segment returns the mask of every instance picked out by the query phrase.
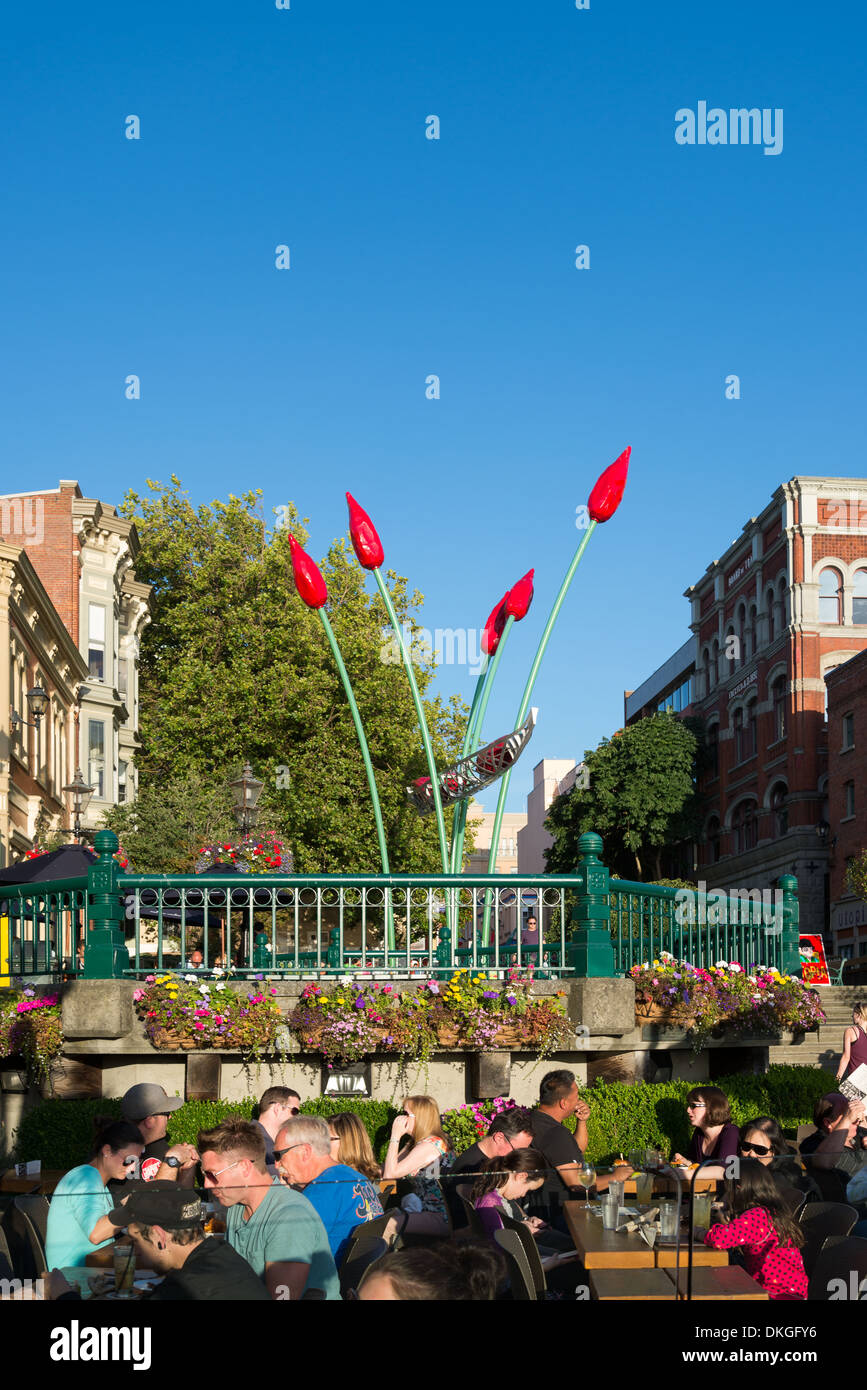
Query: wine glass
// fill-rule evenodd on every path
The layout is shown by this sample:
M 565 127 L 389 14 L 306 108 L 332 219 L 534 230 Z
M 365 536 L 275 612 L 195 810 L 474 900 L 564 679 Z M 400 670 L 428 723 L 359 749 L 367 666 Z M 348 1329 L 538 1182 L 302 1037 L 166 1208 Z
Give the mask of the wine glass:
M 595 1168 L 591 1163 L 584 1161 L 579 1167 L 577 1173 L 578 1181 L 585 1189 L 585 1198 L 588 1210 L 592 1209 L 590 1202 L 589 1190 L 595 1182 L 597 1176 Z

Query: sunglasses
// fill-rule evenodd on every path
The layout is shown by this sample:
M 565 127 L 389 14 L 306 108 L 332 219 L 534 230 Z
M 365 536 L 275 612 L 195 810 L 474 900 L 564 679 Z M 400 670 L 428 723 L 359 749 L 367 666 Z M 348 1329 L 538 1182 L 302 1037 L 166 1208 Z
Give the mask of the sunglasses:
M 216 1183 L 220 1175 L 225 1172 L 238 1165 L 242 1160 L 237 1160 L 232 1163 L 219 1170 L 202 1169 L 203 1177 L 212 1183 Z
M 762 1145 L 744 1141 L 740 1145 L 740 1149 L 741 1153 L 753 1152 L 761 1156 L 766 1156 L 772 1152 L 771 1146 L 767 1145 Z
M 303 1143 L 296 1143 L 283 1148 L 274 1150 L 274 1160 L 276 1161 L 280 1159 L 291 1150 L 297 1147 L 303 1146 Z

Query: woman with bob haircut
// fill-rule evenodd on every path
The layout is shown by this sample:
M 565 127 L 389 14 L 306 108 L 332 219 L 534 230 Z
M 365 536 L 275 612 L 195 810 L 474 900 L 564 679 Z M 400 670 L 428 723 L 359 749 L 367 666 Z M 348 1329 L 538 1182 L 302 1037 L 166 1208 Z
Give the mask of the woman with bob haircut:
M 686 1159 L 678 1153 L 673 1157 L 672 1163 L 687 1167 L 711 1160 L 717 1160 L 702 1167 L 699 1175 L 701 1179 L 721 1179 L 728 1176 L 725 1166 L 728 1160 L 738 1155 L 739 1135 L 737 1126 L 732 1122 L 728 1097 L 719 1088 L 710 1085 L 693 1088 L 686 1097 L 686 1117 L 694 1130 Z

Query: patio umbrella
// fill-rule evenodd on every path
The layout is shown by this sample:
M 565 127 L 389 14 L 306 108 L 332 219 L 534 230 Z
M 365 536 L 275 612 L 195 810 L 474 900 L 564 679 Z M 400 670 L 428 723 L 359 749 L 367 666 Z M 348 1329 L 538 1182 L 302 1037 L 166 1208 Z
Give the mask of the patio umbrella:
M 13 885 L 86 876 L 91 866 L 97 862 L 98 856 L 86 846 L 72 844 L 18 863 L 0 871 L 0 884 Z

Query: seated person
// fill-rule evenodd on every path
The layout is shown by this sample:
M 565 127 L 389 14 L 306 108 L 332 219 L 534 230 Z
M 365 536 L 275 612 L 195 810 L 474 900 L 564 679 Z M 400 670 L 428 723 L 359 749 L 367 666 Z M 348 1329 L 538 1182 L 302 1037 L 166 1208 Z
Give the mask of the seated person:
M 98 1120 L 90 1161 L 67 1172 L 57 1185 L 50 1201 L 45 1248 L 48 1269 L 84 1265 L 87 1256 L 113 1240 L 116 1230 L 107 1217 L 117 1203 L 107 1187 L 112 1178 L 120 1181 L 134 1169 L 143 1150 L 142 1137 L 136 1126 L 124 1121 Z
M 861 1168 L 867 1156 L 858 1129 L 864 1117 L 864 1104 L 849 1099 L 840 1093 L 829 1093 L 819 1098 L 814 1109 L 815 1132 L 801 1140 L 800 1154 L 807 1171 L 815 1180 L 825 1201 L 845 1201 L 848 1182 Z
M 408 1217 L 403 1229 L 414 1234 L 447 1236 L 449 1232 L 447 1209 L 439 1178 L 444 1167 L 450 1167 L 452 1157 L 451 1148 L 443 1130 L 439 1108 L 435 1100 L 428 1096 L 410 1096 L 403 1100 L 401 1111 L 393 1122 L 390 1140 L 383 1168 L 383 1178 L 412 1178 L 413 1191 L 403 1199 L 401 1204 Z M 389 1240 L 398 1226 L 396 1221 L 385 1237 Z
M 108 1218 L 115 1229 L 127 1227 L 137 1254 L 147 1266 L 165 1277 L 147 1297 L 155 1301 L 270 1301 L 268 1290 L 246 1261 L 226 1242 L 206 1238 L 202 1222 L 202 1207 L 198 1195 L 169 1182 L 155 1180 L 144 1186 L 135 1188 L 120 1206 L 110 1212 Z M 60 1271 L 53 1271 L 49 1281 L 53 1298 L 81 1298 L 80 1292 L 56 1277 Z
M 773 1173 L 778 1186 L 793 1210 L 801 1206 L 806 1195 L 819 1199 L 821 1194 L 813 1178 L 807 1174 L 785 1139 L 777 1122 L 772 1117 L 760 1116 L 741 1127 L 739 1152 L 741 1157 L 757 1159 Z
M 726 1181 L 726 1203 L 730 1220 L 712 1226 L 705 1237 L 705 1244 L 719 1250 L 740 1248 L 744 1253 L 744 1266 L 748 1274 L 765 1289 L 772 1300 L 806 1300 L 808 1283 L 800 1250 L 803 1243 L 803 1235 L 773 1177 L 765 1166 L 752 1159 L 743 1159 L 740 1164 L 740 1177 Z
M 384 1214 L 378 1192 L 364 1174 L 331 1158 L 331 1141 L 328 1123 L 318 1116 L 299 1116 L 285 1123 L 278 1135 L 274 1152 L 280 1174 L 289 1185 L 301 1190 L 322 1219 L 336 1265 L 340 1267 L 354 1230 L 360 1225 Z
M 728 1097 L 719 1088 L 712 1086 L 699 1086 L 689 1092 L 686 1101 L 687 1120 L 694 1127 L 687 1158 L 677 1153 L 672 1160 L 673 1165 L 687 1166 L 703 1164 L 700 1175 L 702 1179 L 722 1179 L 730 1175 L 726 1170 L 727 1161 L 738 1155 L 740 1137 L 738 1128 L 732 1121 Z
M 359 1301 L 493 1301 L 506 1279 L 506 1261 L 491 1242 L 442 1241 L 430 1248 L 419 1247 L 405 1249 L 385 1255 L 366 1270 L 359 1287 L 358 1296 Z

